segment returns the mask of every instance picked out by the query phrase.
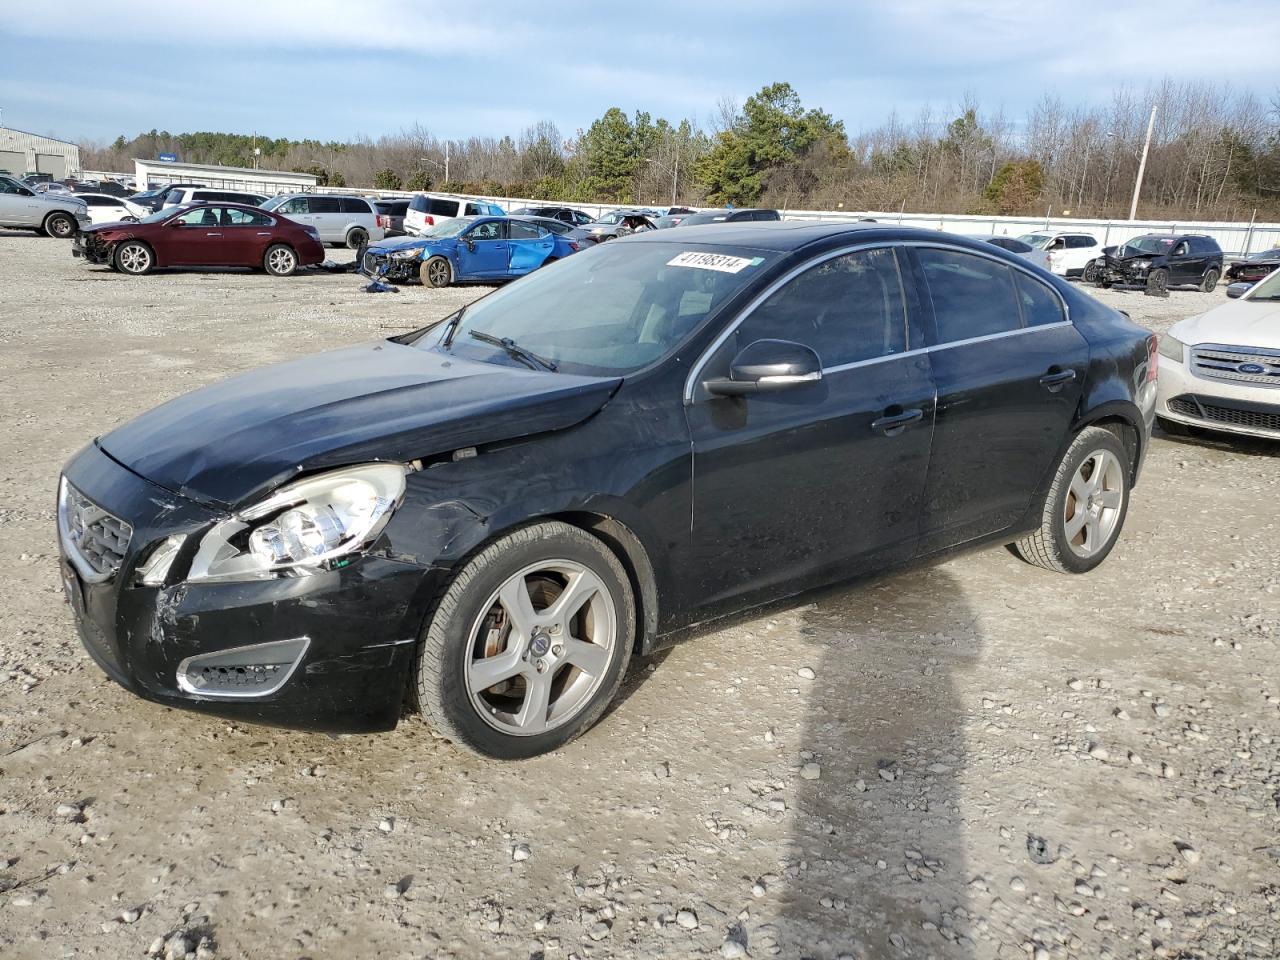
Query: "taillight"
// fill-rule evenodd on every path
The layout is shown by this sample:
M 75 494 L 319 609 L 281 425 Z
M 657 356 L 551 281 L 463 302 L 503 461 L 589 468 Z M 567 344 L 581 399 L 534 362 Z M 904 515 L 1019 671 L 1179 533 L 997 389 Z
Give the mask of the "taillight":
M 1148 341 L 1148 357 L 1146 382 L 1151 383 L 1156 382 L 1158 375 L 1159 358 L 1158 341 L 1158 337 L 1153 335 Z
M 380 214 L 376 216 L 376 223 L 377 227 L 384 229 L 390 228 L 390 217 L 388 216 Z
M 435 222 L 433 216 L 429 215 L 424 215 L 424 223 L 428 226 L 433 226 Z
M 569 246 L 571 250 L 575 252 L 579 250 L 579 244 L 575 241 L 569 241 Z

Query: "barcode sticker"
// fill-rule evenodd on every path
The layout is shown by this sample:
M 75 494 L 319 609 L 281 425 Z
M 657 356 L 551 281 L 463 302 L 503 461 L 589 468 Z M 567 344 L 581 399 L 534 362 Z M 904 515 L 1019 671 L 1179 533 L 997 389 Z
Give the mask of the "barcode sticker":
M 710 270 L 736 274 L 759 260 L 751 259 L 721 254 L 691 251 L 687 251 L 679 254 L 670 260 L 666 265 Z

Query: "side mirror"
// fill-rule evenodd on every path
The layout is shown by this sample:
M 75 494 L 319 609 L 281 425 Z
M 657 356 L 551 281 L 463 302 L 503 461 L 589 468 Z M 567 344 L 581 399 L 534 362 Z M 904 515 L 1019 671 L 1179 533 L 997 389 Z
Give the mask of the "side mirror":
M 818 381 L 822 379 L 821 362 L 816 352 L 804 345 L 789 341 L 766 339 L 756 341 L 743 348 L 731 364 L 729 377 L 706 381 L 704 385 L 710 393 L 720 396 L 734 396 L 782 390 Z
M 1253 284 L 1245 282 L 1230 283 L 1226 288 L 1226 294 L 1228 298 L 1236 299 L 1241 297 L 1251 288 Z
M 461 238 L 463 243 L 470 252 L 475 252 L 475 241 L 468 237 Z

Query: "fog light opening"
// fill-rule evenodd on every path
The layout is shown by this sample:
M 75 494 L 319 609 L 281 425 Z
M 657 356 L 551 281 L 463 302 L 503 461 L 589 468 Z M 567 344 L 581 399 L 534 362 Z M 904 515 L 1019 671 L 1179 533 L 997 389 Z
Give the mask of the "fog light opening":
M 250 698 L 267 696 L 279 690 L 288 680 L 302 659 L 309 645 L 309 637 L 249 645 L 183 659 L 177 670 L 177 684 L 182 691 L 203 697 L 224 698 Z

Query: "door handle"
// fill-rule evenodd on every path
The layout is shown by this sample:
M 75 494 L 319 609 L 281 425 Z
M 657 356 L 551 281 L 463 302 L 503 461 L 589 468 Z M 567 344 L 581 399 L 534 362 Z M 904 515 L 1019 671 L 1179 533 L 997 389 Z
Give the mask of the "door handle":
M 1039 383 L 1052 393 L 1057 393 L 1068 383 L 1076 379 L 1076 373 L 1074 370 L 1068 369 L 1069 370 L 1053 371 L 1052 370 L 1039 378 Z
M 256 235 L 260 237 L 267 237 L 271 236 L 271 232 L 267 231 L 268 232 L 258 232 Z
M 208 232 L 205 236 L 212 237 L 221 237 L 223 234 L 219 232 Z
M 923 409 L 913 408 L 894 414 L 889 414 L 887 410 L 885 415 L 871 422 L 871 429 L 891 437 L 902 433 L 909 424 L 923 419 Z M 890 411 L 896 407 L 889 407 Z

